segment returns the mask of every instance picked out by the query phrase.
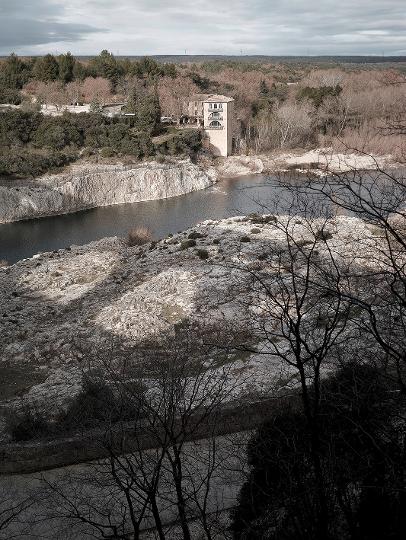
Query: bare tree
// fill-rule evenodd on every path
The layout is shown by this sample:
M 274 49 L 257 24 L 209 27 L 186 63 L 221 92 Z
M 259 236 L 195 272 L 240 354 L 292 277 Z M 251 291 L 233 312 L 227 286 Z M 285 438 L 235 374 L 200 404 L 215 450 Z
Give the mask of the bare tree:
M 316 487 L 313 520 L 315 538 L 326 540 L 329 536 L 329 526 L 332 509 L 329 504 L 328 493 L 328 484 L 322 465 L 320 404 L 322 393 L 322 376 L 335 366 L 339 349 L 353 339 L 351 320 L 351 302 L 346 296 L 346 267 L 341 267 L 337 264 L 334 251 L 329 243 L 333 226 L 329 219 L 294 215 L 273 218 L 268 225 L 275 230 L 275 242 L 270 243 L 266 261 L 257 268 L 238 267 L 251 276 L 251 282 L 248 286 L 251 298 L 246 308 L 253 311 L 253 337 L 260 346 L 242 345 L 243 350 L 273 358 L 286 367 L 291 378 L 299 383 L 303 411 L 310 439 L 311 457 Z
M 368 156 L 371 161 L 375 161 L 375 170 L 366 171 L 353 168 L 348 172 L 338 174 L 332 170 L 319 183 L 309 179 L 306 183 L 290 185 L 290 189 L 303 194 L 305 190 L 322 197 L 348 214 L 359 218 L 367 225 L 365 236 L 360 245 L 360 260 L 351 270 L 353 285 L 351 291 L 347 291 L 348 296 L 367 316 L 366 321 L 360 317 L 363 332 L 367 331 L 383 351 L 390 370 L 394 371 L 401 386 L 405 390 L 406 326 L 406 275 L 405 271 L 406 255 L 406 217 L 405 213 L 406 183 L 403 170 L 386 169 L 381 167 L 372 156 Z
M 202 335 L 186 331 L 160 345 L 150 344 L 123 355 L 116 349 L 95 363 L 110 383 L 115 396 L 112 406 L 120 409 L 120 420 L 112 422 L 114 415 L 107 417 L 97 436 L 108 457 L 86 465 L 76 474 L 70 473 L 54 481 L 43 480 L 49 498 L 56 500 L 57 506 L 48 517 L 75 523 L 89 534 L 104 538 L 139 538 L 143 529 L 153 527 L 159 539 L 168 538 L 168 522 L 178 522 L 184 539 L 192 539 L 189 520 L 198 518 L 202 524 L 203 533 L 209 538 L 215 515 L 210 508 L 211 482 L 221 465 L 230 454 L 226 453 L 220 458 L 214 441 L 220 426 L 221 409 L 237 386 L 228 380 L 229 367 L 219 367 L 215 360 L 207 361 L 210 350 L 215 356 L 215 347 L 201 344 Z M 192 441 L 203 438 L 209 441 L 203 445 L 197 445 Z
M 72 81 L 66 85 L 66 93 L 69 101 L 71 105 L 74 105 L 82 101 L 82 91 L 83 93 L 82 83 L 79 81 Z
M 311 107 L 308 105 L 284 104 L 276 112 L 276 130 L 278 138 L 278 143 L 281 148 L 299 146 L 308 142 L 312 132 L 312 124 L 310 115 L 311 111 Z
M 8 482 L 3 480 L 0 489 L 0 539 L 8 540 L 14 538 L 18 538 L 24 529 L 24 521 L 28 509 L 34 505 L 34 500 L 28 493 L 24 498 L 12 488 L 12 482 Z
M 107 79 L 100 77 L 92 78 L 94 77 L 87 77 L 83 83 L 83 91 L 84 99 L 86 103 L 90 103 L 96 101 L 102 105 L 106 104 L 111 98 L 111 83 Z

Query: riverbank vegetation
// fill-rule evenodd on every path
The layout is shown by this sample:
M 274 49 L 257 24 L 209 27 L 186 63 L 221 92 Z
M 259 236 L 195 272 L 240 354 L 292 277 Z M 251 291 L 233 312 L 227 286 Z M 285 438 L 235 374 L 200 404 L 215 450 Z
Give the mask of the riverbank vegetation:
M 184 130 L 169 137 L 165 144 L 160 143 L 154 144 L 152 137 L 159 128 L 159 105 L 148 97 L 144 105 L 139 107 L 137 115 L 117 118 L 109 118 L 97 113 L 65 114 L 55 117 L 45 116 L 39 112 L 12 110 L 0 113 L 0 176 L 33 177 L 49 171 L 55 170 L 82 157 L 89 159 L 111 158 L 124 158 L 136 160 L 159 155 L 190 155 L 199 150 L 201 142 L 201 133 L 197 130 Z
M 256 153 L 299 148 L 332 147 L 337 150 L 349 148 L 375 154 L 393 154 L 395 159 L 404 154 L 404 140 L 394 128 L 403 119 L 406 103 L 405 64 L 344 64 L 297 62 L 276 63 L 237 61 L 215 61 L 195 63 L 160 63 L 151 58 L 135 60 L 119 58 L 105 50 L 95 57 L 88 59 L 78 59 L 69 54 L 22 59 L 13 54 L 0 63 L 0 101 L 17 105 L 24 110 L 38 109 L 41 105 L 53 107 L 58 114 L 67 106 L 89 103 L 92 112 L 99 113 L 106 104 L 126 104 L 126 112 L 140 112 L 140 118 L 123 124 L 149 134 L 158 133 L 160 116 L 179 118 L 185 111 L 185 101 L 195 93 L 216 93 L 228 95 L 235 99 L 235 151 Z M 104 156 L 127 152 L 139 158 L 155 153 L 147 135 L 124 138 L 123 144 L 104 140 Z M 189 143 L 178 144 L 161 145 L 157 153 L 178 152 Z M 33 158 L 33 168 L 44 170 L 47 164 L 38 165 Z M 15 164 L 5 169 L 14 170 L 19 167 Z M 59 162 L 70 158 L 59 156 Z M 56 159 L 50 159 L 49 168 Z M 188 134 L 185 139 L 196 137 Z

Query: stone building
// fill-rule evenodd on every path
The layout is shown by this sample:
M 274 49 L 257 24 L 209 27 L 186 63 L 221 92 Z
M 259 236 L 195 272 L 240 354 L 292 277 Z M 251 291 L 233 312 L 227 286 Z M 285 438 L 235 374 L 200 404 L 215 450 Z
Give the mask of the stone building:
M 188 106 L 188 117 L 195 123 L 203 128 L 206 135 L 208 146 L 215 155 L 226 156 L 232 154 L 234 104 L 234 99 L 223 95 L 209 94 L 196 94 L 189 99 Z

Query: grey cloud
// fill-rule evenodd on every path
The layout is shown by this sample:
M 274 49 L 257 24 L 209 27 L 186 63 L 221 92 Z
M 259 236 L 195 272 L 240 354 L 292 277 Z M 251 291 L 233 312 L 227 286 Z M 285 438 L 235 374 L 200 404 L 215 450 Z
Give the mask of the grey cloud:
M 177 54 L 185 49 L 192 53 L 239 54 L 240 50 L 248 54 L 376 54 L 384 50 L 388 54 L 402 53 L 406 48 L 406 0 L 286 0 L 155 0 L 121 0 L 117 3 L 105 0 L 0 0 L 4 4 L 0 9 L 0 47 L 4 48 L 18 45 L 22 48 L 54 42 L 69 42 L 73 53 L 93 54 L 105 46 L 122 54 Z M 108 33 L 92 41 L 84 39 L 101 28 L 107 28 Z
M 0 7 L 0 17 L 14 17 L 19 18 L 23 13 L 25 17 L 35 18 L 52 17 L 63 13 L 63 6 L 54 2 L 46 0 L 2 0 Z
M 70 42 L 83 39 L 84 35 L 100 31 L 87 25 L 51 22 L 45 22 L 29 19 L 14 19 L 2 18 L 0 22 L 0 50 L 4 50 L 6 54 L 14 48 L 41 44 L 63 42 L 67 41 Z
M 102 30 L 80 22 L 63 22 L 65 12 L 63 3 L 46 0 L 1 0 L 0 11 L 0 53 L 6 54 L 15 49 L 26 48 L 43 44 L 79 41 L 89 34 L 102 31 Z

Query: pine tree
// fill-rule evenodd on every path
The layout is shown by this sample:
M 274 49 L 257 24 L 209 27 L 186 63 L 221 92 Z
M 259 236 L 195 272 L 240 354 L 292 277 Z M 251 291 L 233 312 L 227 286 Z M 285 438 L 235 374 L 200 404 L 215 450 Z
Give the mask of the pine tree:
M 24 62 L 13 52 L 5 61 L 2 67 L 0 74 L 0 84 L 6 88 L 15 89 L 21 89 L 23 85 L 27 82 L 29 75 L 29 69 L 28 65 Z
M 34 75 L 36 79 L 45 82 L 51 81 L 55 81 L 58 77 L 59 73 L 59 66 L 57 61 L 52 54 L 48 54 L 43 57 L 36 60 L 34 67 Z
M 136 113 L 136 124 L 139 129 L 146 132 L 152 134 L 156 132 L 160 123 L 161 111 L 158 96 L 155 92 L 154 94 L 147 94 L 140 99 L 139 102 L 138 109 Z
M 62 82 L 67 83 L 73 81 L 74 76 L 73 72 L 75 64 L 75 59 L 69 51 L 67 54 L 63 54 L 58 57 L 59 73 L 59 78 Z

